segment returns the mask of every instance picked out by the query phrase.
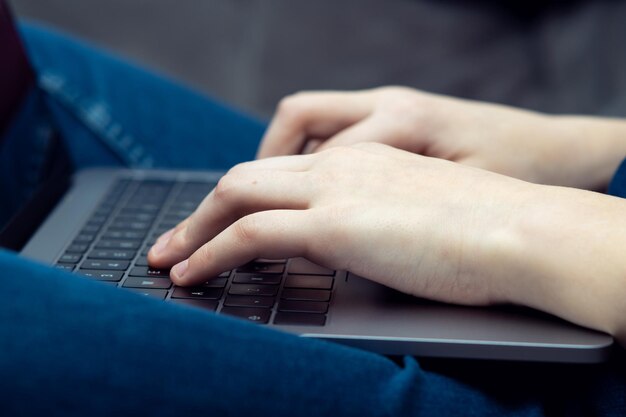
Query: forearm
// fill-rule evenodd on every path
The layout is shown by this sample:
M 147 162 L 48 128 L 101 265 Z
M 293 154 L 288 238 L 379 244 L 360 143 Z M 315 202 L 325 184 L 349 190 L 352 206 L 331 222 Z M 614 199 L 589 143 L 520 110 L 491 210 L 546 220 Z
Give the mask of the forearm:
M 526 305 L 554 314 L 572 322 L 613 334 L 619 339 L 621 344 L 626 344 L 626 257 L 624 253 L 626 246 L 626 200 L 581 190 L 545 186 L 543 200 L 535 199 L 529 202 L 519 219 L 503 254 L 510 267 L 510 275 L 505 279 L 509 287 L 506 297 L 510 302 Z

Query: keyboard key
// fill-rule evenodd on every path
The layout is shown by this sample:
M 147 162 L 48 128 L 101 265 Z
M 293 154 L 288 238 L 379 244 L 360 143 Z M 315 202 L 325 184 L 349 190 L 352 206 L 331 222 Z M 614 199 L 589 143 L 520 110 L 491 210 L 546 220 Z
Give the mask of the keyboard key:
M 109 227 L 110 230 L 128 230 L 143 231 L 147 231 L 150 227 L 152 223 L 144 222 L 129 222 L 117 221 L 112 223 Z
M 228 296 L 224 303 L 225 306 L 246 307 L 271 308 L 274 304 L 274 298 L 270 297 L 264 297 L 242 296 Z
M 102 206 L 96 210 L 93 214 L 94 216 L 99 217 L 108 217 L 111 213 L 114 207 L 115 206 L 110 205 L 106 205 L 108 206 Z
M 135 262 L 135 266 L 142 266 L 147 267 L 149 264 L 146 256 L 140 256 Z
M 322 289 L 331 290 L 333 283 L 333 278 L 325 276 L 297 275 L 289 275 L 285 282 L 285 288 L 299 288 L 318 289 Z
M 274 324 L 279 325 L 287 325 L 310 326 L 324 326 L 326 322 L 326 316 L 321 314 L 301 313 L 277 312 L 274 319 Z
M 77 263 L 81 260 L 82 256 L 83 255 L 72 253 L 66 253 L 60 257 L 58 261 L 60 263 L 76 264 Z
M 115 271 L 110 271 L 88 270 L 79 270 L 79 274 L 96 280 L 109 281 L 116 281 L 114 282 L 120 281 L 123 276 L 123 272 Z
M 214 278 L 209 280 L 208 280 L 201 286 L 208 288 L 224 288 L 229 280 L 226 278 Z
M 155 204 L 149 203 L 145 204 L 129 203 L 125 208 L 126 212 L 132 211 L 136 212 L 155 213 L 155 214 L 159 211 L 161 207 L 159 204 Z
M 136 250 L 140 247 L 141 243 L 140 241 L 132 240 L 100 240 L 95 246 L 95 248 L 100 249 L 108 249 L 129 250 Z
M 85 224 L 85 227 L 96 227 L 100 230 L 105 223 L 106 222 L 94 222 L 90 221 Z M 91 234 L 96 234 L 94 233 L 88 233 Z
M 120 210 L 119 215 L 122 215 L 127 216 L 125 215 L 131 216 L 139 214 L 146 214 L 152 216 L 156 216 L 159 210 L 157 208 L 156 210 L 152 209 L 147 210 L 143 210 L 139 208 L 131 207 L 125 207 Z
M 89 248 L 89 244 L 79 243 L 73 243 L 67 248 L 66 252 L 71 253 L 83 253 Z
M 187 216 L 180 216 L 176 215 L 166 214 L 162 219 L 163 222 L 170 223 L 179 223 L 184 220 Z
M 280 300 L 278 307 L 278 311 L 291 312 L 314 313 L 323 314 L 328 311 L 328 303 L 324 302 L 306 301 L 300 301 Z
M 168 291 L 167 290 L 151 289 L 145 289 L 129 288 L 130 291 L 136 292 L 140 294 L 141 295 L 153 297 L 162 300 L 164 300 L 166 296 Z
M 226 306 L 222 308 L 221 313 L 233 316 L 247 320 L 255 323 L 264 324 L 268 322 L 271 314 L 271 310 L 269 309 L 256 308 L 238 307 L 232 307 Z
M 275 285 L 280 284 L 282 279 L 282 275 L 266 274 L 245 274 L 237 273 L 233 279 L 233 283 L 252 284 L 264 284 Z
M 313 301 L 329 301 L 331 296 L 331 291 L 327 290 L 301 289 L 296 289 L 284 288 L 280 298 L 290 300 Z
M 163 278 L 143 278 L 129 277 L 124 281 L 123 287 L 136 288 L 148 288 L 165 289 L 169 289 L 172 285 L 171 279 Z
M 180 222 L 176 221 L 173 222 L 169 221 L 163 221 L 157 225 L 159 229 L 164 228 L 169 230 L 170 229 L 175 228 L 178 224 Z
M 228 293 L 232 295 L 240 295 L 263 296 L 275 296 L 278 291 L 278 286 L 263 285 L 243 284 L 232 284 L 230 288 Z
M 222 273 L 217 277 L 223 278 L 227 278 L 230 277 L 231 271 L 226 271 Z
M 120 214 L 115 217 L 114 222 L 145 222 L 150 223 L 154 221 L 156 217 L 154 214 L 145 213 L 137 212 L 139 213 L 127 214 Z
M 287 259 L 271 259 L 263 258 L 259 258 L 255 260 L 252 262 L 259 263 L 280 263 L 285 264 L 287 261 Z
M 74 243 L 89 243 L 93 241 L 95 237 L 95 234 L 80 233 L 74 240 Z
M 175 216 L 184 219 L 190 216 L 194 211 L 197 205 L 194 203 L 187 203 L 180 205 L 172 206 L 168 212 L 168 215 Z
M 127 260 L 132 260 L 135 256 L 137 252 L 131 251 L 127 251 L 105 250 L 98 250 L 96 249 L 89 253 L 87 257 L 90 259 L 104 259 Z
M 335 276 L 335 271 L 316 264 L 311 262 L 304 258 L 295 258 L 290 261 L 288 269 L 289 274 L 316 275 Z
M 182 298 L 205 299 L 220 299 L 223 293 L 222 289 L 214 288 L 195 287 L 191 288 L 187 287 L 176 287 L 172 295 L 172 298 Z
M 87 224 L 81 231 L 81 233 L 88 234 L 93 234 L 97 233 L 100 229 L 101 227 L 100 225 L 92 224 Z
M 170 230 L 172 228 L 166 227 L 157 226 L 155 230 L 153 232 L 159 236 Z
M 73 271 L 75 267 L 75 265 L 69 264 L 57 264 L 54 266 L 58 269 L 60 269 L 68 271 Z
M 284 271 L 285 265 L 281 263 L 276 263 L 252 262 L 237 269 L 237 272 L 259 274 L 282 274 Z
M 146 277 L 160 277 L 169 278 L 169 270 L 155 269 L 148 267 L 135 267 L 130 270 L 129 276 Z
M 95 260 L 87 260 L 81 264 L 81 269 L 107 270 L 113 270 L 122 271 L 126 270 L 129 266 L 129 262 L 125 261 L 117 261 Z
M 93 216 L 89 219 L 88 224 L 93 225 L 101 225 L 105 223 L 107 219 L 107 216 L 101 215 L 97 215 Z
M 220 302 L 212 300 L 192 299 L 175 299 L 173 298 L 169 300 L 179 304 L 183 304 L 204 309 L 212 311 L 216 310 L 219 303 Z
M 122 240 L 140 240 L 145 238 L 145 232 L 139 231 L 130 231 L 112 230 L 107 232 L 103 234 L 103 239 Z

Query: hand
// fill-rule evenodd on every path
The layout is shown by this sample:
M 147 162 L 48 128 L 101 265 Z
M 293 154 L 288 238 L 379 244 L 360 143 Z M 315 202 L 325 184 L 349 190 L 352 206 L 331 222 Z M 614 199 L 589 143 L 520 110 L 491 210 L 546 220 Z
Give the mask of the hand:
M 438 159 L 424 157 L 379 144 L 361 144 L 350 147 L 339 147 L 315 154 L 272 158 L 241 164 L 230 170 L 201 204 L 193 215 L 159 240 L 149 255 L 150 264 L 163 268 L 179 262 L 172 270 L 171 278 L 177 285 L 194 285 L 257 258 L 285 258 L 302 256 L 330 268 L 350 271 L 406 293 L 438 300 L 466 304 L 487 304 L 507 301 L 507 284 L 497 254 L 523 207 L 535 196 L 532 191 L 537 186 L 500 175 Z
M 258 158 L 311 152 L 362 142 L 377 142 L 427 156 L 442 158 L 485 169 L 536 183 L 568 186 L 589 189 L 605 189 L 617 166 L 626 155 L 626 122 L 608 119 L 562 116 L 550 116 L 503 106 L 451 98 L 400 87 L 387 87 L 356 92 L 322 92 L 300 93 L 286 98 L 282 101 L 258 151 Z
M 439 159 L 424 157 L 379 144 L 370 143 L 330 149 L 316 154 L 270 158 L 238 165 L 225 176 L 189 218 L 160 238 L 149 254 L 149 263 L 157 267 L 172 267 L 171 279 L 178 285 L 194 285 L 257 258 L 284 258 L 301 256 L 333 269 L 347 270 L 409 294 L 442 301 L 471 305 L 514 303 L 540 309 L 576 323 L 616 335 L 626 345 L 626 265 L 622 252 L 626 242 L 626 204 L 624 200 L 582 190 L 538 185 Z

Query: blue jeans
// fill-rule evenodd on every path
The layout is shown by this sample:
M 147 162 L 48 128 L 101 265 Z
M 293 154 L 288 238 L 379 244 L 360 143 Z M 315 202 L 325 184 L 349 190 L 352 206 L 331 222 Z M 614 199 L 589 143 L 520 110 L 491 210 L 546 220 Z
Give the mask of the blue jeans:
M 136 414 L 152 415 L 369 416 L 395 415 L 404 416 L 488 415 L 492 416 L 589 415 L 596 412 L 615 416 L 623 406 L 624 378 L 610 370 L 622 364 L 596 367 L 556 366 L 434 360 L 417 362 L 413 357 L 391 358 L 325 342 L 298 337 L 207 312 L 145 298 L 20 258 L 4 250 L 0 255 L 0 415 L 50 415 L 101 416 Z M 43 147 L 38 145 L 38 136 L 49 124 L 61 131 L 76 169 L 99 164 L 136 167 L 226 168 L 240 161 L 252 158 L 265 124 L 159 76 L 155 76 L 66 37 L 44 29 L 24 25 L 22 29 L 39 77 L 39 85 L 5 137 L 0 162 L 28 158 L 30 162 L 2 165 L 3 186 L 16 190 L 9 205 L 24 197 L 18 191 L 34 185 Z M 19 146 L 17 138 L 30 146 Z

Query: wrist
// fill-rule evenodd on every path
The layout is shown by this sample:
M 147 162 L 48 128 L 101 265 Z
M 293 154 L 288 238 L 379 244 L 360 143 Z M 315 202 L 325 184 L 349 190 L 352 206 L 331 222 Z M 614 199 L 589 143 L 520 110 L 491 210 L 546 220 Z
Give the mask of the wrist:
M 578 324 L 617 335 L 625 328 L 622 317 L 626 317 L 626 265 L 622 251 L 626 241 L 626 202 L 596 193 L 566 188 L 535 185 L 527 204 L 513 223 L 508 242 L 501 250 L 501 257 L 507 260 L 509 274 L 504 281 L 503 298 L 509 302 L 524 305 L 551 313 Z

